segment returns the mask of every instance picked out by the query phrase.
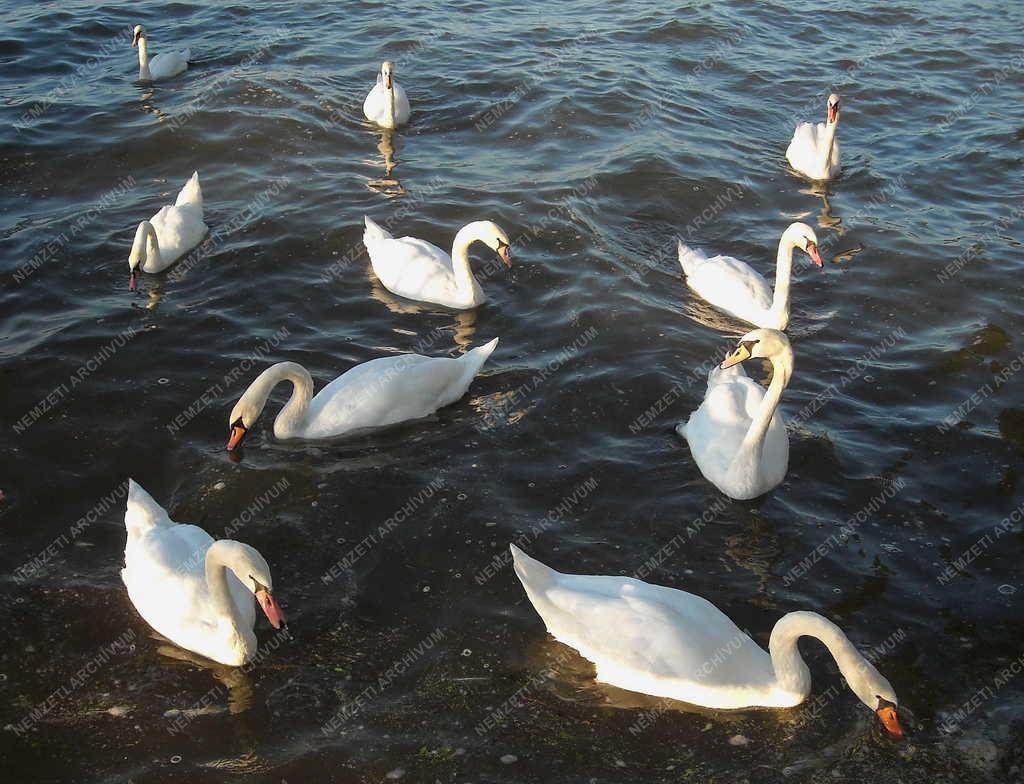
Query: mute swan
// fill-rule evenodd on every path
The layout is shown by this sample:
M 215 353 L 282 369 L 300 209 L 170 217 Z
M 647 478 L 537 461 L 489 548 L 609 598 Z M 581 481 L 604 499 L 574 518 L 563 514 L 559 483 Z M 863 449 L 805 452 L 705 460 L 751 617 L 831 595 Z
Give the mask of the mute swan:
M 273 597 L 270 570 L 264 558 L 251 546 L 228 539 L 214 541 L 208 533 L 197 526 L 173 522 L 163 508 L 134 480 L 129 480 L 126 514 L 127 542 L 125 550 L 125 565 L 121 575 L 133 605 L 151 627 L 179 646 L 227 665 L 238 666 L 252 658 L 256 651 L 254 596 L 275 629 L 284 622 L 283 613 Z
M 363 109 L 367 119 L 384 128 L 393 129 L 408 122 L 411 114 L 410 104 L 405 91 L 394 79 L 394 65 L 389 61 L 383 61 L 376 83 L 365 99 Z
M 597 680 L 625 689 L 711 708 L 792 707 L 804 702 L 810 691 L 811 675 L 796 646 L 800 636 L 813 636 L 826 645 L 853 693 L 874 712 L 892 736 L 903 735 L 897 714 L 898 699 L 887 679 L 858 651 L 838 626 L 817 613 L 802 611 L 788 613 L 775 624 L 770 637 L 768 654 L 709 601 L 696 595 L 626 577 L 560 574 L 511 545 L 515 571 L 534 607 L 555 639 L 573 648 L 597 667 Z
M 733 499 L 744 500 L 758 497 L 781 483 L 787 472 L 789 445 L 784 420 L 776 410 L 793 371 L 793 353 L 785 333 L 771 329 L 756 329 L 740 338 L 737 348 L 721 365 L 710 371 L 704 400 L 686 424 L 677 425 L 676 430 L 689 444 L 694 459 L 703 475 L 722 492 Z M 768 358 L 774 373 L 767 391 L 747 376 L 739 364 L 752 357 Z
M 331 382 L 313 398 L 313 380 L 306 369 L 294 362 L 284 362 L 273 365 L 256 378 L 234 406 L 229 418 L 230 434 L 227 446 L 229 451 L 237 448 L 260 415 L 272 390 L 280 381 L 290 381 L 293 386 L 292 396 L 274 421 L 274 436 L 279 439 L 305 438 L 310 439 L 328 438 L 356 430 L 390 425 L 427 416 L 461 398 L 498 343 L 496 338 L 488 343 L 471 350 L 457 359 L 428 357 L 416 354 L 404 354 L 376 359 L 355 366 Z
M 133 32 L 132 47 L 138 47 L 139 63 L 139 81 L 156 81 L 170 78 L 183 72 L 187 69 L 190 58 L 190 49 L 174 52 L 161 53 L 150 59 L 148 55 L 148 41 L 145 29 L 140 25 L 136 25 Z
M 678 245 L 678 255 L 687 283 L 698 295 L 711 304 L 742 320 L 760 327 L 784 330 L 788 324 L 790 312 L 789 295 L 794 248 L 800 248 L 808 254 L 815 265 L 823 268 L 823 260 L 818 249 L 816 235 L 810 227 L 803 223 L 792 223 L 783 234 L 778 245 L 774 293 L 764 277 L 742 261 L 728 256 L 707 257 L 699 251 L 689 248 L 680 241 Z
M 397 295 L 415 300 L 443 305 L 455 309 L 469 309 L 485 303 L 486 297 L 469 266 L 468 249 L 473 242 L 481 241 L 498 254 L 507 267 L 511 267 L 511 251 L 508 237 L 504 231 L 491 221 L 478 221 L 467 224 L 455 236 L 451 256 L 431 243 L 411 237 L 395 238 L 370 218 L 365 216 L 364 241 L 375 273 L 385 288 Z
M 165 269 L 200 242 L 209 229 L 203 220 L 203 199 L 198 176 L 198 172 L 194 172 L 179 193 L 174 205 L 165 205 L 149 220 L 140 221 L 129 257 L 130 277 L 129 289 L 135 291 L 139 269 L 148 273 L 156 273 Z
M 802 123 L 797 126 L 786 153 L 786 157 L 793 169 L 813 180 L 828 180 L 837 175 L 840 168 L 840 148 L 836 139 L 839 111 L 839 96 L 833 93 L 828 97 L 826 123 Z

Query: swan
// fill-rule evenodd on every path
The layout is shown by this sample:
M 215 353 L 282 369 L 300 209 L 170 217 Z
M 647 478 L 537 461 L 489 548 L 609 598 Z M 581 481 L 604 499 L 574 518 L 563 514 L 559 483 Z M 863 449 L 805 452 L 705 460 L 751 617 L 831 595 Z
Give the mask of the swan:
M 140 221 L 129 256 L 130 279 L 129 288 L 134 291 L 137 285 L 138 272 L 157 273 L 162 271 L 199 243 L 208 231 L 208 227 L 203 220 L 203 199 L 198 176 L 198 172 L 194 172 L 179 193 L 174 205 L 164 205 L 151 219 Z
M 268 397 L 279 382 L 288 381 L 294 386 L 291 396 L 274 421 L 274 436 L 279 439 L 318 439 L 336 436 L 356 430 L 386 426 L 427 416 L 461 398 L 499 342 L 497 338 L 472 350 L 457 359 L 428 357 L 416 354 L 403 354 L 375 359 L 355 366 L 331 382 L 313 397 L 313 379 L 306 369 L 294 362 L 283 362 L 273 365 L 258 376 L 235 404 L 229 418 L 230 433 L 227 448 L 228 452 L 237 449 L 264 409 Z
M 480 240 L 498 254 L 507 267 L 511 268 L 511 249 L 507 234 L 492 221 L 477 221 L 467 224 L 456 234 L 450 256 L 435 245 L 412 237 L 395 238 L 370 218 L 365 216 L 364 243 L 368 252 L 374 272 L 385 288 L 399 296 L 461 310 L 475 307 L 486 302 L 486 296 L 471 270 L 468 255 L 469 245 Z
M 790 225 L 780 239 L 777 252 L 776 277 L 774 292 L 764 277 L 744 262 L 732 257 L 719 255 L 710 258 L 678 241 L 678 255 L 688 286 L 709 303 L 742 320 L 760 327 L 784 330 L 789 323 L 789 295 L 794 247 L 804 250 L 818 268 L 823 267 L 823 260 L 819 252 L 816 235 L 809 225 L 797 222 Z
M 810 692 L 811 676 L 797 646 L 800 636 L 813 636 L 825 644 L 854 694 L 874 712 L 892 736 L 903 736 L 897 713 L 898 698 L 888 680 L 860 653 L 838 626 L 816 612 L 792 611 L 777 621 L 771 633 L 768 654 L 710 601 L 690 593 L 625 577 L 560 574 L 511 545 L 514 569 L 531 603 L 555 639 L 573 648 L 596 666 L 596 680 L 624 689 L 710 708 L 724 709 L 793 707 L 803 702 Z
M 363 111 L 367 119 L 386 129 L 393 129 L 408 122 L 411 114 L 410 104 L 405 91 L 394 79 L 394 65 L 389 61 L 383 61 L 376 83 L 364 100 Z
M 797 126 L 786 153 L 786 157 L 792 168 L 811 179 L 824 181 L 832 178 L 838 174 L 840 167 L 840 148 L 836 139 L 839 111 L 839 95 L 832 93 L 827 100 L 826 123 L 802 123 Z
M 273 586 L 269 566 L 258 551 L 246 544 L 226 539 L 216 541 L 204 530 L 194 525 L 174 523 L 165 511 L 138 483 L 130 479 L 125 518 L 127 537 L 124 566 L 121 575 L 132 603 L 145 621 L 159 633 L 181 647 L 226 665 L 238 666 L 251 659 L 256 652 L 254 596 L 274 628 L 280 628 L 285 616 L 271 593 Z
M 156 81 L 170 78 L 184 72 L 187 68 L 191 56 L 190 49 L 174 52 L 161 53 L 150 59 L 148 55 L 148 41 L 145 29 L 140 25 L 136 25 L 133 32 L 132 47 L 138 47 L 139 65 L 139 81 Z
M 744 500 L 758 497 L 781 483 L 787 473 L 789 444 L 783 416 L 776 409 L 793 372 L 793 354 L 788 338 L 779 330 L 757 329 L 741 337 L 735 351 L 719 366 L 710 371 L 704 400 L 686 424 L 677 425 L 676 432 L 687 440 L 694 459 L 703 475 L 722 492 L 733 499 Z M 773 375 L 767 391 L 745 374 L 740 363 L 752 357 L 766 358 L 772 363 Z

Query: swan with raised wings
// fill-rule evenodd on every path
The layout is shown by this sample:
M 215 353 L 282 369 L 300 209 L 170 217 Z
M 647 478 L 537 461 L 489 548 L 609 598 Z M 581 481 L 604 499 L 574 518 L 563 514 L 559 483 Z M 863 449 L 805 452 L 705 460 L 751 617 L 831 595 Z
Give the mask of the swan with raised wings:
M 163 271 L 200 242 L 208 231 L 203 216 L 203 199 L 198 176 L 198 172 L 194 172 L 179 193 L 174 205 L 164 205 L 151 219 L 140 221 L 129 256 L 130 279 L 129 289 L 135 291 L 139 272 L 156 273 Z
M 704 400 L 686 423 L 676 426 L 677 433 L 688 441 L 692 455 L 702 474 L 722 492 L 734 500 L 754 499 L 774 488 L 784 479 L 788 466 L 789 443 L 784 421 L 777 408 L 793 372 L 793 353 L 788 338 L 779 330 L 757 329 L 743 336 L 732 354 L 710 371 Z M 740 364 L 751 357 L 768 359 L 774 369 L 768 391 L 748 377 Z
M 461 310 L 475 307 L 484 303 L 487 298 L 469 266 L 468 247 L 479 240 L 496 252 L 507 267 L 511 268 L 511 250 L 508 235 L 492 221 L 478 221 L 467 224 L 455 236 L 451 255 L 431 243 L 411 237 L 396 238 L 368 217 L 365 217 L 364 243 L 368 252 L 374 272 L 384 287 L 398 296 Z
M 133 605 L 151 627 L 176 645 L 227 665 L 238 666 L 251 659 L 257 650 L 254 597 L 275 629 L 280 627 L 285 617 L 272 593 L 273 585 L 269 567 L 261 554 L 248 544 L 226 539 L 216 541 L 204 530 L 194 525 L 174 523 L 161 506 L 134 480 L 129 480 L 125 523 L 127 531 L 124 566 L 121 575 Z
M 283 362 L 273 365 L 256 378 L 234 406 L 229 418 L 230 432 L 226 450 L 237 449 L 262 412 L 272 390 L 284 380 L 293 385 L 292 395 L 275 419 L 273 428 L 276 439 L 319 439 L 333 437 L 354 431 L 382 427 L 425 417 L 461 398 L 498 343 L 496 338 L 456 359 L 428 357 L 416 354 L 404 354 L 376 359 L 357 365 L 335 379 L 313 397 L 313 379 L 306 369 L 294 362 Z
M 840 97 L 833 93 L 827 100 L 825 123 L 800 123 L 796 128 L 792 139 L 786 151 L 786 158 L 794 170 L 813 180 L 826 181 L 836 176 L 840 169 L 840 148 L 836 137 L 838 122 Z
M 394 129 L 408 122 L 411 115 L 410 103 L 405 91 L 394 79 L 394 64 L 389 61 L 383 61 L 376 83 L 364 100 L 363 112 L 367 119 L 386 129 Z
M 138 47 L 139 69 L 139 81 L 157 81 L 167 79 L 182 73 L 187 69 L 191 55 L 190 49 L 173 52 L 161 53 L 150 58 L 148 52 L 148 40 L 146 32 L 142 25 L 136 25 L 133 32 L 132 47 Z
M 876 714 L 891 735 L 903 735 L 897 712 L 898 699 L 889 681 L 862 655 L 838 626 L 816 612 L 792 611 L 778 620 L 772 630 L 767 653 L 712 603 L 697 595 L 627 577 L 561 574 L 511 545 L 515 571 L 530 601 L 555 639 L 573 648 L 595 665 L 597 680 L 628 690 L 711 708 L 736 709 L 755 707 L 782 708 L 800 705 L 810 693 L 811 675 L 796 645 L 802 635 L 817 638 L 829 649 L 851 691 Z
M 816 266 L 823 267 L 823 260 L 819 252 L 816 235 L 809 225 L 797 222 L 790 225 L 783 234 L 779 242 L 776 261 L 776 277 L 774 291 L 764 277 L 744 262 L 733 257 L 720 255 L 709 258 L 699 251 L 678 242 L 678 255 L 688 286 L 704 300 L 737 318 L 760 327 L 784 330 L 788 325 L 790 314 L 790 289 L 794 249 L 798 248 L 806 252 Z

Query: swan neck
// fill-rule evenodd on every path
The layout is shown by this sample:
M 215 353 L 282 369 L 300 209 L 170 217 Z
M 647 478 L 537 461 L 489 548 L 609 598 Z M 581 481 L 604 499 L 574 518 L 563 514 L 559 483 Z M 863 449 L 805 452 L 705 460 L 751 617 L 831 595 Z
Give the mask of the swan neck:
M 271 392 L 281 381 L 290 381 L 293 387 L 291 396 L 276 418 L 274 424 L 274 435 L 279 438 L 287 438 L 300 435 L 305 429 L 309 406 L 313 392 L 313 380 L 306 369 L 294 362 L 284 362 L 273 366 L 261 374 L 250 386 L 243 396 L 247 405 L 255 410 L 253 421 L 262 413 Z
M 205 573 L 207 585 L 213 606 L 217 613 L 229 621 L 233 628 L 241 630 L 242 626 L 241 613 L 234 600 L 229 589 L 227 578 L 227 565 L 221 557 L 215 542 L 207 551 L 205 562 Z
M 823 163 L 827 170 L 831 160 L 836 137 L 838 122 L 838 116 L 835 122 L 828 122 L 826 118 L 824 141 L 824 159 Z
M 790 351 L 780 356 L 775 356 L 770 359 L 773 369 L 772 379 L 737 453 L 737 458 L 752 457 L 756 466 L 760 464 L 761 452 L 766 434 L 792 373 L 792 352 Z
M 821 641 L 829 651 L 847 683 L 852 686 L 862 681 L 867 662 L 838 626 L 826 618 L 816 613 L 806 611 L 790 612 L 778 621 L 772 631 L 769 643 L 769 650 L 778 687 L 803 699 L 810 691 L 810 672 L 798 649 L 797 642 L 801 636 L 811 636 Z
M 795 245 L 792 240 L 784 236 L 780 241 L 777 250 L 776 275 L 771 309 L 771 313 L 775 318 L 774 328 L 784 330 L 788 324 L 790 312 L 790 290 L 792 274 L 793 254 Z
M 150 80 L 150 74 L 147 41 L 145 37 L 140 37 L 137 43 L 139 63 L 140 68 L 139 75 L 139 80 Z
M 129 267 L 134 268 L 140 268 L 144 271 L 153 271 L 160 268 L 161 259 L 158 236 L 151 222 L 143 219 L 138 226 L 129 257 Z
M 470 266 L 468 251 L 470 245 L 480 238 L 473 223 L 461 228 L 454 239 L 452 251 L 453 270 L 459 291 L 469 296 L 472 295 L 476 281 Z
M 395 95 L 394 83 L 392 80 L 392 87 L 388 88 L 385 83 L 386 98 L 385 105 L 385 126 L 392 128 L 396 126 Z

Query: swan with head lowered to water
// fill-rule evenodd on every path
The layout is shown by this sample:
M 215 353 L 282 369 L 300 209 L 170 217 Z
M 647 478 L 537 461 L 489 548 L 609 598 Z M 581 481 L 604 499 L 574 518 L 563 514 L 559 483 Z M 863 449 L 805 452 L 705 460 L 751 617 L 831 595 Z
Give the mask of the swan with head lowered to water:
M 164 205 L 151 219 L 140 221 L 129 256 L 130 279 L 129 288 L 135 291 L 139 272 L 156 273 L 163 271 L 200 242 L 208 230 L 203 218 L 203 199 L 198 176 L 198 172 L 194 172 L 179 193 L 174 205 Z
M 161 506 L 134 480 L 129 480 L 125 523 L 127 531 L 124 566 L 121 575 L 132 603 L 146 622 L 159 633 L 179 646 L 224 664 L 238 666 L 252 659 L 257 650 L 254 597 L 275 629 L 281 627 L 285 617 L 272 594 L 273 584 L 269 567 L 261 554 L 249 545 L 228 539 L 215 540 L 204 530 L 194 525 L 174 523 Z
M 506 266 L 511 268 L 511 251 L 509 238 L 501 228 L 491 221 L 475 221 L 464 226 L 455 236 L 451 255 L 431 243 L 412 237 L 395 238 L 370 218 L 365 216 L 364 242 L 375 274 L 386 289 L 399 296 L 461 310 L 473 308 L 484 303 L 487 298 L 471 270 L 468 254 L 469 247 L 475 242 L 480 241 L 496 252 Z
M 313 397 L 313 379 L 306 369 L 294 362 L 283 362 L 273 365 L 256 378 L 233 407 L 229 419 L 230 432 L 226 450 L 232 451 L 238 448 L 263 411 L 270 393 L 280 382 L 287 381 L 294 387 L 291 396 L 274 421 L 274 434 L 277 439 L 323 439 L 365 429 L 382 427 L 425 417 L 461 398 L 499 342 L 495 339 L 472 350 L 457 359 L 407 354 L 380 358 L 357 365 L 335 379 Z
M 678 256 L 688 286 L 703 299 L 731 315 L 756 326 L 782 330 L 787 328 L 790 316 L 790 289 L 794 249 L 798 248 L 806 252 L 816 266 L 823 267 L 823 260 L 818 249 L 817 238 L 810 226 L 798 222 L 790 225 L 780 239 L 777 252 L 775 285 L 773 290 L 764 277 L 744 262 L 733 257 L 720 255 L 709 258 L 700 252 L 678 242 Z
M 408 122 L 411 115 L 410 103 L 405 91 L 394 79 L 394 64 L 389 61 L 383 61 L 376 83 L 364 100 L 363 112 L 367 119 L 386 129 L 394 129 Z
M 793 371 L 793 354 L 788 338 L 779 330 L 757 329 L 743 336 L 732 354 L 710 371 L 704 400 L 685 424 L 678 425 L 675 431 L 688 442 L 695 462 L 703 475 L 728 497 L 739 500 L 756 498 L 777 486 L 785 477 L 788 466 L 789 444 L 784 421 L 777 408 Z M 740 364 L 751 357 L 769 359 L 773 369 L 771 381 L 767 390 L 747 376 Z
M 596 666 L 597 680 L 624 689 L 710 708 L 737 709 L 752 707 L 785 708 L 801 704 L 811 692 L 811 674 L 798 649 L 798 639 L 804 635 L 820 640 L 831 653 L 849 687 L 895 737 L 904 735 L 897 714 L 898 699 L 890 683 L 833 622 L 814 612 L 792 611 L 777 621 L 771 633 L 767 653 L 712 603 L 697 595 L 627 577 L 560 574 L 511 545 L 514 569 L 531 603 L 555 639 L 571 647 Z
M 840 169 L 840 149 L 836 136 L 839 114 L 839 96 L 833 93 L 828 97 L 826 109 L 826 121 L 822 123 L 800 123 L 796 128 L 792 139 L 786 151 L 786 158 L 794 170 L 813 180 L 823 181 L 830 180 L 838 174 Z
M 167 79 L 182 73 L 187 69 L 191 55 L 189 49 L 182 50 L 177 52 L 167 52 L 156 55 L 150 58 L 148 52 L 148 40 L 146 32 L 142 25 L 136 25 L 133 31 L 132 48 L 138 47 L 139 71 L 139 81 L 155 81 Z

